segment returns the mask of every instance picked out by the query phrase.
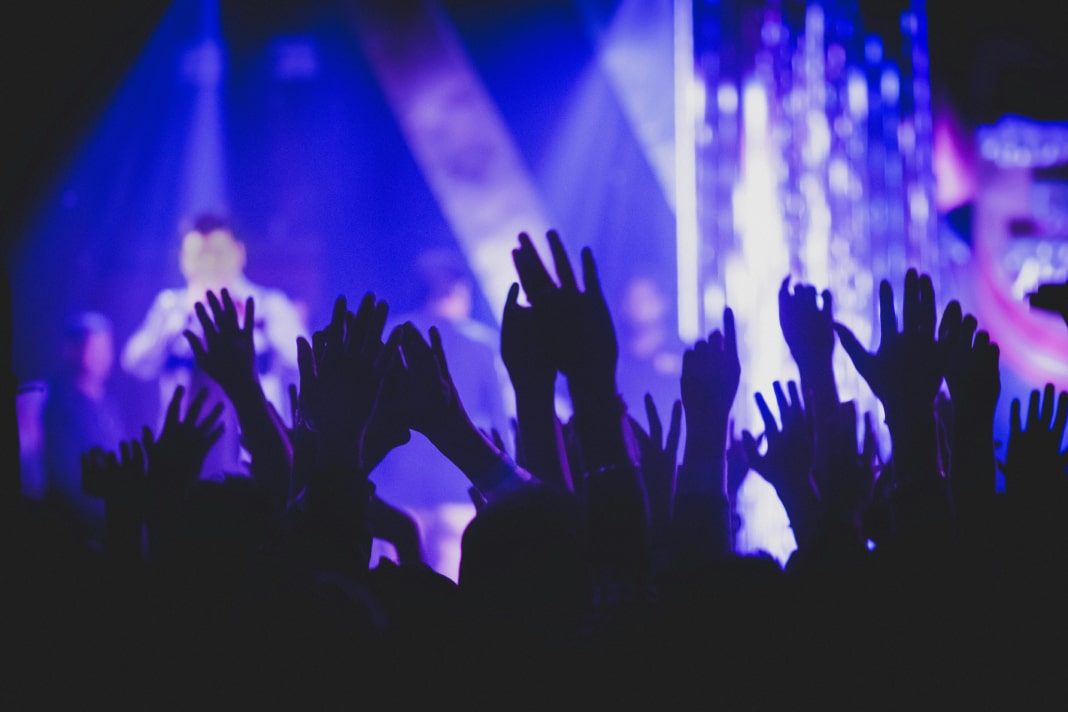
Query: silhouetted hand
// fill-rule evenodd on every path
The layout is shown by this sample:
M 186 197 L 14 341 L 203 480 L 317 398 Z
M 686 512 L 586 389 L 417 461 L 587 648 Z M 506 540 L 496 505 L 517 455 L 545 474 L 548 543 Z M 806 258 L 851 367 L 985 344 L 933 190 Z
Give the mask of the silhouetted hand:
M 399 326 L 399 342 L 405 365 L 401 395 L 406 420 L 410 427 L 426 436 L 433 444 L 446 437 L 457 421 L 464 422 L 469 420 L 447 366 L 439 332 L 435 326 L 429 329 L 429 344 L 413 324 L 407 322 Z
M 945 378 L 950 394 L 949 404 L 942 403 L 941 429 L 950 436 L 947 448 L 944 435 L 940 442 L 950 479 L 958 525 L 968 528 L 970 535 L 981 535 L 990 529 L 989 521 L 995 501 L 997 472 L 993 436 L 994 418 L 1001 387 L 998 345 L 991 343 L 986 331 L 976 331 L 977 321 L 971 314 L 963 316 L 960 304 L 954 300 L 945 308 L 939 330 L 939 342 L 945 350 Z
M 817 292 L 814 286 L 803 284 L 796 284 L 791 292 L 789 284 L 790 280 L 788 275 L 781 284 L 778 296 L 780 327 L 792 356 L 803 375 L 813 369 L 830 367 L 835 341 L 834 325 L 832 307 L 832 296 L 829 290 L 822 291 L 822 304 L 817 304 Z
M 1039 285 L 1035 292 L 1028 294 L 1028 300 L 1031 308 L 1060 315 L 1068 325 L 1068 279 L 1063 284 L 1051 283 Z
M 928 417 L 943 377 L 944 351 L 935 340 L 935 304 L 933 287 L 929 275 L 921 275 L 913 268 L 906 273 L 903 309 L 903 328 L 899 333 L 893 298 L 893 291 L 888 281 L 883 280 L 880 285 L 880 316 L 881 340 L 877 351 L 871 354 L 860 344 L 851 330 L 839 323 L 834 324 L 835 331 L 858 371 L 884 406 L 888 422 L 892 427 L 898 421 L 918 412 L 926 412 Z
M 1031 391 L 1025 425 L 1021 423 L 1020 399 L 1013 399 L 1010 411 L 1010 434 L 1005 461 L 1002 465 L 1005 476 L 1006 491 L 1014 496 L 1042 498 L 1051 494 L 1064 492 L 1065 476 L 1068 472 L 1068 449 L 1062 449 L 1068 415 L 1068 392 L 1063 391 L 1057 395 L 1053 384 L 1047 384 L 1041 393 L 1037 390 Z
M 157 438 L 146 425 L 142 431 L 142 440 L 147 463 L 147 473 L 152 489 L 159 492 L 173 493 L 182 491 L 189 483 L 197 479 L 208 453 L 222 435 L 223 427 L 218 421 L 223 411 L 223 404 L 219 403 L 201 419 L 201 412 L 208 394 L 206 389 L 201 389 L 181 415 L 181 403 L 186 391 L 183 386 L 177 386 L 167 410 L 162 428 Z
M 408 441 L 410 434 L 396 419 L 383 418 L 381 424 L 372 422 L 380 395 L 396 367 L 396 346 L 399 342 L 399 334 L 391 338 L 389 347 L 381 341 L 388 310 L 388 305 L 369 292 L 363 298 L 355 315 L 348 311 L 344 296 L 337 298 L 330 324 L 323 330 L 314 333 L 312 344 L 298 337 L 298 361 L 300 373 L 299 410 L 301 422 L 318 436 L 320 456 L 343 467 L 359 469 L 366 475 L 388 450 Z M 366 437 L 372 431 L 375 437 Z
M 962 315 L 960 303 L 954 300 L 945 308 L 939 330 L 939 344 L 944 345 L 945 367 L 945 378 L 955 410 L 961 415 L 992 422 L 1000 392 L 999 347 L 990 341 L 987 331 L 976 331 L 978 321 L 971 315 Z
M 556 367 L 550 357 L 546 343 L 539 335 L 537 320 L 533 308 L 518 305 L 519 283 L 513 283 L 508 294 L 502 318 L 501 331 L 501 355 L 514 387 L 519 391 L 525 388 L 551 391 L 556 377 Z
M 735 326 L 733 311 L 728 306 L 723 313 L 723 330 L 714 330 L 706 340 L 699 340 L 683 355 L 683 370 L 680 382 L 681 398 L 686 417 L 687 429 L 687 449 L 714 434 L 724 449 L 712 454 L 721 459 L 725 450 L 725 435 L 730 411 L 738 390 L 741 370 L 738 357 Z
M 527 234 L 519 235 L 519 248 L 513 250 L 513 258 L 522 287 L 534 311 L 534 316 L 545 351 L 556 368 L 570 379 L 612 379 L 613 390 L 618 354 L 618 345 L 613 323 L 600 284 L 592 253 L 588 247 L 581 250 L 584 290 L 580 291 L 571 265 L 558 234 L 550 230 L 547 234 L 559 283 L 554 283 Z
M 635 419 L 630 419 L 639 450 L 641 470 L 648 498 L 654 537 L 662 536 L 671 519 L 675 492 L 678 449 L 681 431 L 682 401 L 677 399 L 672 407 L 667 435 L 665 439 L 662 423 L 651 395 L 646 393 L 644 400 L 648 421 L 647 433 Z
M 184 335 L 192 349 L 197 366 L 215 380 L 229 396 L 258 382 L 258 375 L 255 363 L 256 356 L 253 335 L 255 320 L 255 304 L 251 296 L 247 298 L 244 309 L 244 324 L 240 325 L 238 310 L 225 287 L 221 292 L 221 302 L 211 290 L 206 294 L 211 313 L 210 317 L 202 301 L 195 304 L 195 312 L 203 330 L 203 340 L 190 330 L 185 330 Z
M 81 455 L 81 469 L 83 488 L 87 495 L 103 499 L 105 511 L 105 550 L 110 555 L 124 558 L 128 561 L 139 558 L 141 543 L 140 531 L 145 519 L 146 493 L 146 464 L 144 450 L 139 440 L 121 441 L 118 457 L 114 451 L 106 451 L 100 447 L 94 447 Z
M 788 381 L 789 399 L 784 392 L 780 381 L 775 381 L 773 387 L 782 423 L 781 428 L 761 392 L 755 393 L 755 399 L 765 427 L 763 439 L 766 443 L 765 454 L 760 453 L 757 439 L 747 430 L 742 431 L 742 440 L 750 466 L 771 483 L 777 490 L 796 491 L 802 488 L 815 490 L 812 474 L 814 443 L 811 417 L 804 410 L 796 382 Z

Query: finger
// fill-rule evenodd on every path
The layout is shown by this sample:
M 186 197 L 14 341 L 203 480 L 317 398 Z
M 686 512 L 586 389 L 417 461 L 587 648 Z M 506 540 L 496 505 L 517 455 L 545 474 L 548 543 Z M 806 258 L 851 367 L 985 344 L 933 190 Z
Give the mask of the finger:
M 664 448 L 664 452 L 670 455 L 672 462 L 676 459 L 681 436 L 682 408 L 682 403 L 680 399 L 676 399 L 673 404 L 671 414 L 667 439 Z M 1066 399 L 1066 405 L 1068 405 L 1068 399 Z
M 762 393 L 756 392 L 754 396 L 757 406 L 765 426 L 766 433 L 778 433 L 778 425 Z
M 975 317 L 970 314 L 966 314 L 962 319 L 958 336 L 960 345 L 964 349 L 970 348 L 973 342 L 973 338 L 978 325 Z
M 245 305 L 245 321 L 243 327 L 244 332 L 251 334 L 253 332 L 255 324 L 255 303 L 253 297 L 249 296 L 246 300 Z
M 735 320 L 733 310 L 729 307 L 725 307 L 723 314 L 723 349 L 726 354 L 733 357 L 733 360 L 737 360 L 737 344 Z
M 327 339 L 325 330 L 320 330 L 313 333 L 312 338 L 312 347 L 313 359 L 315 366 L 314 372 L 317 373 L 319 368 L 323 363 L 326 350 Z
M 781 382 L 776 380 L 773 384 L 773 389 L 781 421 L 784 429 L 786 429 L 787 421 L 794 414 L 791 406 L 787 399 Z
M 216 424 L 222 415 L 224 408 L 224 404 L 219 401 L 212 409 L 199 423 L 195 423 L 198 430 L 203 433 L 212 429 Z
M 186 410 L 184 418 L 184 422 L 195 424 L 199 416 L 201 410 L 206 401 L 208 394 L 208 388 L 201 388 L 190 403 Z
M 288 387 L 289 404 L 290 408 L 289 409 L 291 418 L 290 423 L 291 427 L 296 425 L 298 412 L 299 394 L 297 386 L 298 385 L 290 383 Z
M 917 316 L 918 321 L 917 326 L 920 334 L 929 339 L 933 339 L 935 334 L 936 320 L 936 312 L 935 297 L 932 279 L 928 274 L 919 275 L 918 292 L 919 298 Z
M 504 314 L 505 318 L 515 313 L 521 308 L 518 303 L 518 297 L 520 289 L 518 282 L 513 282 L 509 289 L 505 304 Z
M 833 318 L 833 298 L 830 290 L 824 289 L 821 294 L 822 300 L 822 305 L 821 312 L 829 323 Z
M 305 391 L 311 380 L 316 376 L 315 360 L 311 344 L 302 336 L 298 336 L 297 341 L 298 371 L 301 382 L 300 390 Z
M 652 397 L 650 393 L 646 393 L 644 397 L 644 402 L 649 428 L 649 436 L 657 448 L 662 447 L 663 441 L 663 435 L 662 424 L 659 417 Z
M 902 321 L 903 333 L 919 331 L 920 291 L 918 272 L 913 268 L 909 268 L 905 274 L 903 305 Z
M 843 347 L 846 351 L 858 372 L 867 379 L 870 372 L 871 363 L 873 358 L 858 340 L 850 329 L 842 324 L 835 322 L 833 327 Z
M 879 293 L 880 305 L 880 325 L 882 342 L 888 342 L 897 336 L 898 332 L 897 318 L 895 311 L 892 288 L 888 280 L 883 279 L 880 285 Z
M 215 324 L 212 319 L 208 314 L 206 309 L 203 303 L 197 302 L 194 306 L 194 312 L 201 326 L 206 338 L 209 335 L 214 335 L 218 333 Z
M 185 392 L 185 387 L 179 384 L 174 392 L 170 403 L 168 407 L 164 421 L 164 427 L 165 429 L 178 423 L 180 410 L 181 401 Z
M 1017 439 L 1022 432 L 1021 415 L 1021 404 L 1019 398 L 1014 398 L 1010 406 L 1010 441 Z
M 388 303 L 384 300 L 379 300 L 375 305 L 369 336 L 369 345 L 382 344 L 382 337 L 388 317 L 389 310 Z
M 960 303 L 956 300 L 952 300 L 945 308 L 939 328 L 938 339 L 941 342 L 955 342 L 960 331 L 962 311 Z
M 131 457 L 131 449 L 129 441 L 124 440 L 119 442 L 120 454 L 120 462 L 125 465 L 130 463 Z
M 513 259 L 520 283 L 528 299 L 533 306 L 543 297 L 556 288 L 549 274 L 529 237 L 526 233 L 519 234 L 520 248 L 513 250 Z
M 141 439 L 145 446 L 145 450 L 149 455 L 155 444 L 155 436 L 151 428 L 147 426 L 142 426 L 141 435 Z
M 554 230 L 548 230 L 547 237 L 553 259 L 557 277 L 561 288 L 566 289 L 577 290 L 578 288 L 574 273 L 565 249 L 558 233 Z
M 581 252 L 581 256 L 583 268 L 584 289 L 587 294 L 593 294 L 603 298 L 602 289 L 592 251 L 589 247 L 584 247 Z
M 431 351 L 437 363 L 443 377 L 451 383 L 452 381 L 448 367 L 444 350 L 442 346 L 440 333 L 436 326 L 432 326 L 429 331 Z
M 140 440 L 134 439 L 131 444 L 133 463 L 136 467 L 138 472 L 142 474 L 144 473 L 146 457 L 145 454 L 145 449 Z
M 219 318 L 225 321 L 227 327 L 235 330 L 239 329 L 237 310 L 234 302 L 227 288 L 223 288 L 221 292 L 221 312 Z
M 1068 424 L 1068 392 L 1062 391 L 1057 400 L 1056 414 L 1053 425 L 1052 432 L 1057 438 L 1058 443 L 1063 442 L 1064 433 L 1065 429 Z
M 863 454 L 865 464 L 873 461 L 875 455 L 876 443 L 875 433 L 872 416 L 870 412 L 865 412 L 864 419 Z
M 1055 397 L 1055 389 L 1053 383 L 1048 383 L 1044 388 L 1041 404 L 1040 423 L 1047 429 L 1051 426 L 1053 413 L 1053 409 Z
M 779 303 L 781 308 L 789 302 L 790 292 L 790 287 L 789 287 L 791 278 L 788 273 L 781 283 L 778 294 Z
M 207 301 L 210 308 L 213 319 L 217 328 L 222 328 L 224 325 L 226 320 L 226 316 L 223 312 L 223 307 L 215 293 L 211 289 L 207 293 Z
M 202 367 L 207 355 L 204 347 L 199 337 L 189 330 L 185 330 L 183 334 L 193 352 L 194 360 L 197 365 Z
M 797 413 L 801 413 L 803 409 L 803 404 L 799 392 L 797 382 L 790 380 L 787 385 L 789 396 L 791 403 L 791 410 Z

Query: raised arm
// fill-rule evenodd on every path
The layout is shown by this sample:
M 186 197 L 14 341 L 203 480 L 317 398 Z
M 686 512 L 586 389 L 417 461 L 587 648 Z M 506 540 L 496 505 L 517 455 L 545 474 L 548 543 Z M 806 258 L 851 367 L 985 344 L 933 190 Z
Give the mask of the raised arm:
M 935 339 L 936 316 L 933 286 L 930 277 L 910 268 L 906 274 L 903 304 L 903 325 L 899 332 L 892 287 L 885 279 L 880 286 L 880 318 L 881 338 L 878 350 L 870 354 L 847 327 L 836 322 L 835 330 L 856 368 L 882 403 L 892 440 L 892 468 L 897 487 L 898 521 L 902 530 L 931 532 L 931 526 L 942 531 L 950 520 L 949 499 L 939 460 L 934 402 L 942 382 L 944 365 L 944 349 Z
M 686 439 L 681 466 L 678 470 L 673 526 L 676 531 L 676 553 L 691 563 L 700 563 L 732 553 L 732 526 L 728 493 L 726 455 L 730 412 L 739 386 L 741 370 L 738 354 L 733 311 L 728 306 L 723 313 L 723 328 L 712 332 L 707 339 L 697 341 L 684 355 L 680 385 L 686 425 Z
M 519 284 L 515 283 L 510 289 L 502 317 L 501 338 L 501 354 L 515 393 L 517 420 L 517 459 L 519 464 L 542 481 L 554 483 L 573 490 L 573 485 L 565 451 L 562 428 L 555 411 L 555 395 L 556 367 L 550 359 L 544 343 L 539 337 L 533 309 L 518 305 Z
M 244 325 L 240 324 L 238 311 L 227 289 L 223 289 L 219 298 L 212 292 L 207 293 L 208 309 L 199 301 L 194 309 L 204 333 L 203 340 L 190 330 L 184 332 L 199 367 L 219 384 L 235 408 L 243 441 L 252 458 L 251 473 L 270 495 L 279 514 L 283 511 L 291 495 L 292 450 L 287 435 L 273 415 L 259 380 L 253 336 L 255 320 L 255 304 L 252 297 L 247 298 L 244 310 Z

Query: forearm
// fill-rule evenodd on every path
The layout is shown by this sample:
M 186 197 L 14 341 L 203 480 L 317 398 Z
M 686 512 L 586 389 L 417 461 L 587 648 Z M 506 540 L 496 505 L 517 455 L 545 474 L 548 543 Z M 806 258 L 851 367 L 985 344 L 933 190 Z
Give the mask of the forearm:
M 494 445 L 465 416 L 454 420 L 448 426 L 428 437 L 441 453 L 461 470 L 471 483 L 486 499 L 492 499 L 494 493 L 521 485 L 526 480 L 509 458 Z
M 242 439 L 252 458 L 252 474 L 271 495 L 279 506 L 283 505 L 291 495 L 290 474 L 292 470 L 293 453 L 288 437 L 272 414 L 265 395 L 258 381 L 253 380 L 247 383 L 232 386 L 226 391 L 235 409 L 242 435 Z
M 687 422 L 687 436 L 681 465 L 678 469 L 672 523 L 673 558 L 680 564 L 698 566 L 728 555 L 733 549 L 733 530 L 731 524 L 731 510 L 726 479 L 726 459 L 727 425 L 710 419 L 690 418 Z
M 567 461 L 562 429 L 556 414 L 553 388 L 542 389 L 515 387 L 519 445 L 517 451 L 517 463 L 544 482 L 558 484 L 568 489 L 574 489 Z
M 574 409 L 573 421 L 587 471 L 592 472 L 603 468 L 634 467 L 634 459 L 627 446 L 625 431 L 629 426 L 626 420 L 626 407 L 617 390 L 614 376 L 597 379 L 569 379 L 569 389 Z

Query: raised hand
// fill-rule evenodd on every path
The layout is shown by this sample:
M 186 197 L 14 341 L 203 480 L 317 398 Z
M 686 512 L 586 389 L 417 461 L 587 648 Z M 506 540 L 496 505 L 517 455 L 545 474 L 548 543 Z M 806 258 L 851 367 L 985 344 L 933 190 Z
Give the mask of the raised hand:
M 1032 309 L 1059 314 L 1068 325 L 1068 279 L 1063 284 L 1051 283 L 1039 285 L 1035 292 L 1028 295 L 1028 300 Z
M 899 332 L 892 291 L 889 281 L 883 280 L 880 286 L 880 344 L 876 352 L 869 353 L 846 326 L 836 322 L 835 329 L 841 342 L 859 372 L 882 403 L 893 441 L 893 475 L 900 486 L 915 482 L 929 484 L 943 482 L 937 448 L 937 436 L 933 405 L 943 378 L 945 347 L 935 340 L 935 306 L 933 286 L 930 277 L 910 268 L 906 274 L 903 304 L 903 327 Z M 933 496 L 944 497 L 945 493 L 928 492 L 918 496 L 916 503 L 923 512 L 918 515 L 929 519 L 935 510 L 923 503 Z
M 877 351 L 871 354 L 860 344 L 851 330 L 838 322 L 834 326 L 839 338 L 858 371 L 885 407 L 888 424 L 919 409 L 929 412 L 942 381 L 944 364 L 943 350 L 935 340 L 935 306 L 933 286 L 930 277 L 910 268 L 906 274 L 903 307 L 903 328 L 899 333 L 892 288 L 886 279 L 880 283 L 880 316 L 881 338 Z
M 517 420 L 517 462 L 543 481 L 557 483 L 569 489 L 574 489 L 564 450 L 561 427 L 556 415 L 554 387 L 557 371 L 538 329 L 538 325 L 533 308 L 522 307 L 518 304 L 519 284 L 513 284 L 509 292 L 502 318 L 501 335 L 501 354 L 515 391 Z
M 248 297 L 244 306 L 244 325 L 240 324 L 238 309 L 225 287 L 221 292 L 221 301 L 211 290 L 206 295 L 211 312 L 210 316 L 202 301 L 195 304 L 195 312 L 203 330 L 203 340 L 190 330 L 185 330 L 184 335 L 192 349 L 197 366 L 219 384 L 227 395 L 249 387 L 258 382 L 258 375 L 255 364 L 256 355 L 253 339 L 253 330 L 255 322 L 255 305 L 252 297 Z
M 990 341 L 987 331 L 977 331 L 977 321 L 973 315 L 962 315 L 960 303 L 953 299 L 946 307 L 939 328 L 938 343 L 944 346 L 945 368 L 944 376 L 952 400 L 960 414 L 989 420 L 991 426 L 1000 392 L 999 347 Z
M 301 424 L 318 434 L 320 457 L 344 468 L 361 470 L 366 474 L 382 454 L 362 452 L 361 446 L 372 441 L 390 449 L 406 442 L 410 435 L 404 426 L 376 429 L 376 438 L 365 438 L 365 434 L 372 429 L 372 417 L 388 375 L 395 366 L 395 352 L 400 336 L 392 338 L 389 349 L 381 340 L 389 307 L 369 292 L 363 298 L 355 315 L 348 311 L 345 296 L 336 299 L 331 323 L 324 330 L 314 332 L 311 345 L 305 338 L 298 338 L 298 363 L 300 372 L 299 411 Z
M 699 340 L 683 355 L 683 372 L 680 380 L 681 398 L 686 418 L 687 438 L 684 461 L 698 455 L 703 462 L 709 459 L 722 460 L 725 450 L 728 418 L 740 383 L 740 368 L 733 311 L 728 307 L 723 311 L 723 330 L 714 330 L 706 340 Z M 713 447 L 709 452 L 706 445 Z
M 832 296 L 828 289 L 821 293 L 822 303 L 817 303 L 817 291 L 815 287 L 803 284 L 796 284 L 791 293 L 788 275 L 781 284 L 778 296 L 780 326 L 787 345 L 804 378 L 805 373 L 814 369 L 830 367 L 835 341 Z
M 146 466 L 145 453 L 140 440 L 121 441 L 119 455 L 96 446 L 81 455 L 81 463 L 83 488 L 87 495 L 103 499 L 105 511 L 105 549 L 109 555 L 130 560 L 139 559 L 141 546 L 140 531 L 145 519 L 146 493 Z
M 747 430 L 743 430 L 742 439 L 749 465 L 771 483 L 777 490 L 796 491 L 800 488 L 816 491 L 812 475 L 814 446 L 811 416 L 806 413 L 795 381 L 788 381 L 788 398 L 780 382 L 776 381 L 773 386 L 775 396 L 782 423 L 781 428 L 762 393 L 755 393 L 755 400 L 765 427 L 763 439 L 766 443 L 765 453 L 761 455 L 757 439 Z
M 680 388 L 687 435 L 681 466 L 678 470 L 672 528 L 675 533 L 674 552 L 680 562 L 685 561 L 698 565 L 706 564 L 712 559 L 728 555 L 732 550 L 733 527 L 727 481 L 726 456 L 729 414 L 739 386 L 740 372 L 733 312 L 727 307 L 723 314 L 723 330 L 713 330 L 707 340 L 700 340 L 684 353 Z
M 773 387 L 782 423 L 781 428 L 761 392 L 755 393 L 755 400 L 765 427 L 763 438 L 766 442 L 765 454 L 760 453 L 757 439 L 747 430 L 743 430 L 742 440 L 750 466 L 774 486 L 788 513 L 800 548 L 811 539 L 817 514 L 819 495 L 813 475 L 814 443 L 812 417 L 805 411 L 795 381 L 788 382 L 789 399 L 784 391 L 781 382 L 775 381 Z
M 581 253 L 584 289 L 580 291 L 575 275 L 557 232 L 549 231 L 547 235 L 559 283 L 554 283 L 527 234 L 519 235 L 519 248 L 513 250 L 513 258 L 522 287 L 532 305 L 542 344 L 552 363 L 569 378 L 588 378 L 611 379 L 613 388 L 618 355 L 618 345 L 615 331 L 590 248 L 584 248 Z
M 537 320 L 533 308 L 519 306 L 518 301 L 520 287 L 518 283 L 513 283 L 508 294 L 502 318 L 501 331 L 501 356 L 511 380 L 517 391 L 525 389 L 547 389 L 551 392 L 557 371 L 554 362 L 550 359 L 548 346 L 543 338 L 539 336 Z
M 971 315 L 963 315 L 960 304 L 954 300 L 945 308 L 939 330 L 939 342 L 945 349 L 945 379 L 950 394 L 951 440 L 949 444 L 949 472 L 958 520 L 963 522 L 970 514 L 975 521 L 974 532 L 989 528 L 982 521 L 989 517 L 996 490 L 996 465 L 993 436 L 994 418 L 1001 387 L 999 365 L 999 349 L 984 331 L 976 331 L 978 321 Z
M 1005 476 L 1006 491 L 1015 497 L 1039 498 L 1051 494 L 1064 492 L 1065 476 L 1068 472 L 1068 449 L 1064 445 L 1065 428 L 1068 421 L 1068 392 L 1063 391 L 1057 396 L 1054 384 L 1047 384 L 1041 393 L 1036 389 L 1030 394 L 1026 423 L 1021 423 L 1021 404 L 1019 398 L 1012 401 L 1010 412 L 1010 434 L 1005 461 L 1002 465 Z
M 157 438 L 147 426 L 142 429 L 142 440 L 147 462 L 147 473 L 153 490 L 170 493 L 179 492 L 191 482 L 197 479 L 208 453 L 222 435 L 223 426 L 218 423 L 224 407 L 222 403 L 217 403 L 209 413 L 201 419 L 201 412 L 207 397 L 207 390 L 202 388 L 192 400 L 182 416 L 180 407 L 186 390 L 178 385 L 168 407 L 163 425 Z
M 677 399 L 672 406 L 667 434 L 665 439 L 662 423 L 651 395 L 646 393 L 644 401 L 648 422 L 648 431 L 643 430 L 638 422 L 631 417 L 631 422 L 639 450 L 641 470 L 649 502 L 651 521 L 654 537 L 658 537 L 666 530 L 671 519 L 675 491 L 677 468 L 677 457 L 681 431 L 682 403 Z

